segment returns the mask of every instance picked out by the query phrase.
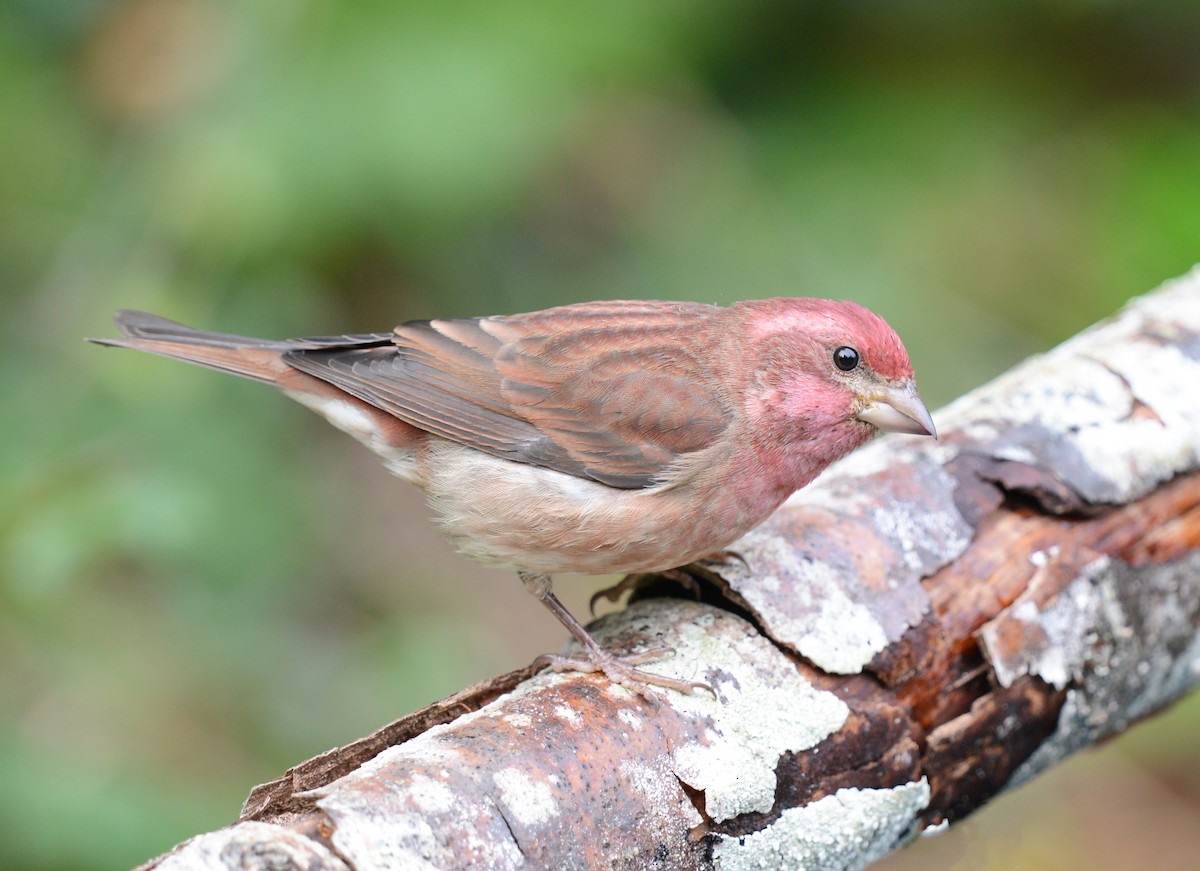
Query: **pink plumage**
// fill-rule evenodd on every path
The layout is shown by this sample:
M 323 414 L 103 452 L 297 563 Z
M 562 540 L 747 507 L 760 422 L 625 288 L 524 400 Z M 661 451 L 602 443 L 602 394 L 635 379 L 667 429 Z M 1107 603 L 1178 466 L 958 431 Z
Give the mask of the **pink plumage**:
M 593 573 L 655 571 L 681 566 L 725 548 L 768 516 L 789 495 L 879 429 L 934 435 L 933 422 L 916 391 L 905 347 L 883 319 L 855 303 L 801 298 L 738 301 L 728 308 L 698 303 L 627 301 L 585 303 L 512 316 L 411 322 L 382 333 L 274 341 L 199 331 L 141 312 L 120 312 L 115 320 L 125 338 L 95 341 L 178 358 L 272 384 L 364 442 L 398 475 L 423 488 L 442 530 L 466 556 L 511 567 L 586 648 L 588 660 L 551 659 L 556 667 L 603 671 L 614 680 L 689 690 L 693 685 L 631 667 L 600 648 L 551 593 L 550 574 L 566 571 Z

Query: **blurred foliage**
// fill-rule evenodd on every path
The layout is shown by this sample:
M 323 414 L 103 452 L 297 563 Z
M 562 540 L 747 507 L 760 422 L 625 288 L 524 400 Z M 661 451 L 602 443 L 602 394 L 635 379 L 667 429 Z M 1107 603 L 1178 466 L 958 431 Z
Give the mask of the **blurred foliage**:
M 647 297 L 724 301 L 783 293 L 855 298 L 883 313 L 907 340 L 926 397 L 936 406 L 1086 326 L 1200 259 L 1200 13 L 1192 2 L 792 3 L 306 3 L 301 0 L 12 0 L 0 6 L 0 417 L 0 771 L 0 867 L 42 869 L 127 867 L 191 834 L 229 822 L 251 784 L 557 642 L 561 633 L 511 579 L 463 564 L 438 541 L 417 498 L 386 479 L 362 450 L 303 411 L 253 385 L 82 343 L 82 335 L 108 334 L 111 310 L 136 306 L 211 328 L 274 336 L 377 330 L 407 318 L 512 312 L 592 298 Z M 1131 762 L 1098 766 L 1095 783 L 1124 812 L 1073 820 L 1077 827 L 1136 832 L 1146 823 L 1121 797 L 1130 767 L 1194 820 L 1200 789 L 1193 703 L 1120 742 Z M 1005 847 L 1003 826 L 964 866 L 1066 867 L 1079 848 L 1047 831 Z M 980 819 L 1020 819 L 1024 798 Z

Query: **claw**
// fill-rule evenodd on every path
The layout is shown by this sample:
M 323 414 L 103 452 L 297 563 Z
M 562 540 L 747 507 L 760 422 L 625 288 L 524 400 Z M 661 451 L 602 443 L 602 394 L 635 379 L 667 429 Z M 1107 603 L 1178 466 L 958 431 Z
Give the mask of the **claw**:
M 571 633 L 583 647 L 586 658 L 572 658 L 549 654 L 538 657 L 537 662 L 557 671 L 603 672 L 611 681 L 627 686 L 656 706 L 658 701 L 648 691 L 650 685 L 673 689 L 686 694 L 698 689 L 706 690 L 716 699 L 716 691 L 706 684 L 681 680 L 633 668 L 628 662 L 623 662 L 600 646 L 551 591 L 551 580 L 548 575 L 529 572 L 518 572 L 527 590 L 541 601 Z M 609 595 L 610 591 L 602 591 L 592 598 L 593 604 L 598 595 L 606 595 L 615 600 L 627 586 L 635 589 L 649 575 L 631 575 L 615 586 L 616 595 Z M 663 650 L 652 650 L 635 655 L 630 661 L 637 663 L 659 658 L 669 651 Z
M 535 661 L 554 671 L 563 672 L 602 673 L 610 680 L 632 690 L 655 706 L 659 701 L 649 691 L 649 686 L 657 686 L 688 694 L 698 690 L 707 691 L 716 700 L 718 695 L 711 686 L 705 683 L 682 680 L 634 668 L 632 664 L 639 664 L 663 658 L 664 655 L 675 653 L 671 648 L 659 648 L 620 659 L 606 651 L 590 651 L 590 658 L 578 658 L 544 653 Z
M 596 617 L 595 604 L 601 597 L 614 604 L 624 594 L 634 590 L 643 583 L 646 576 L 638 574 L 626 575 L 616 584 L 605 588 L 594 593 L 589 600 L 589 611 L 592 617 Z
M 705 556 L 695 562 L 699 564 L 704 565 L 728 566 L 734 561 L 740 562 L 743 567 L 748 570 L 750 567 L 746 559 L 737 551 L 730 549 L 724 549 Z
M 656 579 L 665 577 L 677 583 L 689 591 L 697 601 L 701 601 L 702 593 L 699 582 L 683 568 L 675 568 L 653 573 L 640 573 L 628 575 L 616 584 L 594 593 L 589 601 L 589 609 L 591 616 L 596 617 L 595 603 L 602 598 L 614 604 L 624 593 L 631 593 Z

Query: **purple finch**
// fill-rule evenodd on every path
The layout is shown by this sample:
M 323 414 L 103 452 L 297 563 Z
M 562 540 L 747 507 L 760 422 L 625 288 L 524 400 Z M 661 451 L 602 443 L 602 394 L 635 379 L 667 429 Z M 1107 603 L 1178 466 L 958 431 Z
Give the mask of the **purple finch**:
M 855 303 L 781 297 L 721 306 L 680 302 L 624 301 L 587 303 L 510 316 L 408 322 L 388 332 L 276 341 L 199 331 L 144 312 L 122 311 L 114 319 L 124 338 L 93 341 L 172 357 L 265 382 L 319 413 L 378 453 L 392 472 L 422 488 L 444 534 L 465 554 L 488 564 L 509 566 L 584 646 L 586 661 L 551 657 L 554 667 L 602 671 L 615 681 L 690 690 L 694 684 L 639 670 L 602 649 L 550 591 L 552 573 L 654 572 L 682 566 L 729 546 L 831 463 L 883 430 L 935 436 L 934 424 L 915 387 L 910 361 L 899 338 L 883 319 Z

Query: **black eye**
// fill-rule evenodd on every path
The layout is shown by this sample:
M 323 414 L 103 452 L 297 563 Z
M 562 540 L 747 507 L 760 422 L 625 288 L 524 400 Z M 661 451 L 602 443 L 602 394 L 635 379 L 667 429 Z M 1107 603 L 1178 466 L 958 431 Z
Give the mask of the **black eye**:
M 853 370 L 858 367 L 860 360 L 860 355 L 854 348 L 847 346 L 839 346 L 833 353 L 833 359 L 836 366 L 841 371 L 848 372 Z

